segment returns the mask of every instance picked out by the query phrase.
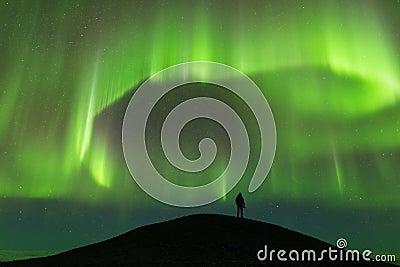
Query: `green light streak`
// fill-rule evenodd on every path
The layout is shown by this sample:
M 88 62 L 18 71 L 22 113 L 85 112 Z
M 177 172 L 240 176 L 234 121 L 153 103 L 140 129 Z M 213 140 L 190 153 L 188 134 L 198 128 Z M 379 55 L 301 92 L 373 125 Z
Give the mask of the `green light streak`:
M 338 189 L 341 195 L 342 193 L 343 195 L 342 180 L 342 176 L 339 163 L 337 156 L 337 154 L 334 145 L 332 145 L 332 151 L 334 162 L 335 168 L 337 179 Z

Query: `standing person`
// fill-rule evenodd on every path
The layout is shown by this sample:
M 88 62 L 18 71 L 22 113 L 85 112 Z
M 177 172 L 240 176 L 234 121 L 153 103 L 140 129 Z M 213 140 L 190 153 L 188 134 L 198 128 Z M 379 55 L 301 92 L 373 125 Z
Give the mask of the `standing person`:
M 237 207 L 237 216 L 239 219 L 239 214 L 240 212 L 240 217 L 243 218 L 243 208 L 245 208 L 245 202 L 241 192 L 237 195 L 237 196 L 235 200 Z

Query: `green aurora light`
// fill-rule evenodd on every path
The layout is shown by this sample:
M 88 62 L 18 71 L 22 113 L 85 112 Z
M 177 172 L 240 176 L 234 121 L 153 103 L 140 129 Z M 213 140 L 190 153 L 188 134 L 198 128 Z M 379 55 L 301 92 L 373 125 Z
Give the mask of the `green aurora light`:
M 294 200 L 311 198 L 316 190 L 328 202 L 346 202 L 350 195 L 359 200 L 353 205 L 370 206 L 385 205 L 399 207 L 399 196 L 398 177 L 400 89 L 399 38 L 391 34 L 399 19 L 385 19 L 385 11 L 400 9 L 397 2 L 370 2 L 346 1 L 342 2 L 326 1 L 287 5 L 279 2 L 256 3 L 234 2 L 235 4 L 196 2 L 190 10 L 185 2 L 118 3 L 98 2 L 60 2 L 55 6 L 51 1 L 1 2 L 0 84 L 0 195 L 4 198 L 61 198 L 93 203 L 112 201 L 132 203 L 133 187 L 125 184 L 132 182 L 123 162 L 109 150 L 109 137 L 94 132 L 95 118 L 151 75 L 169 66 L 182 62 L 200 60 L 220 62 L 235 67 L 255 80 L 270 103 L 277 120 L 278 142 L 277 156 L 267 184 L 256 195 L 262 201 L 264 195 Z M 359 166 L 358 155 L 368 155 L 369 167 Z M 375 170 L 374 177 L 365 177 L 371 169 Z M 109 197 L 117 192 L 119 198 Z M 316 168 L 313 162 L 323 163 Z

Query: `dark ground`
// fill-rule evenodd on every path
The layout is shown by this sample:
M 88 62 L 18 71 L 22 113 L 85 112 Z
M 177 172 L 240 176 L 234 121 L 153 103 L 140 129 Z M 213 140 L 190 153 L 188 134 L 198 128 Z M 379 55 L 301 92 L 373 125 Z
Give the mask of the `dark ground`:
M 169 221 L 141 227 L 111 239 L 84 247 L 75 249 L 52 256 L 41 258 L 4 263 L 0 263 L 0 266 L 14 267 L 35 266 L 133 266 L 180 266 L 184 265 L 193 266 L 249 266 L 263 264 L 271 266 L 394 266 L 369 262 L 331 262 L 327 261 L 319 262 L 295 262 L 291 261 L 281 262 L 277 261 L 276 252 L 273 263 L 268 260 L 261 262 L 257 259 L 257 252 L 268 244 L 268 250 L 275 249 L 275 250 L 284 249 L 288 251 L 295 249 L 300 250 L 300 258 L 302 249 L 313 249 L 317 252 L 334 246 L 302 234 L 272 224 L 246 219 L 239 219 L 228 215 L 193 215 Z

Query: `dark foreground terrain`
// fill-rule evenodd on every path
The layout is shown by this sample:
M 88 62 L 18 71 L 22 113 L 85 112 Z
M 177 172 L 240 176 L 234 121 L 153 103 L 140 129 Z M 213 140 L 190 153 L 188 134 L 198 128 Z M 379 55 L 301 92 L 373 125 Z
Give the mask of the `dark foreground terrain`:
M 161 265 L 176 266 L 186 265 L 191 266 L 249 266 L 263 264 L 270 266 L 393 266 L 371 262 L 350 262 L 340 261 L 332 262 L 325 260 L 321 262 L 305 261 L 289 261 L 284 262 L 278 261 L 275 252 L 273 263 L 268 259 L 262 262 L 257 259 L 257 252 L 268 244 L 268 250 L 277 250 L 284 249 L 289 252 L 294 249 L 301 251 L 307 249 L 317 251 L 317 259 L 321 251 L 334 246 L 305 235 L 272 224 L 246 219 L 239 219 L 234 217 L 218 215 L 193 215 L 185 217 L 142 227 L 105 241 L 72 250 L 48 257 L 4 263 L 0 263 L 0 266 L 36 266 L 40 267 L 55 266 L 157 266 Z

